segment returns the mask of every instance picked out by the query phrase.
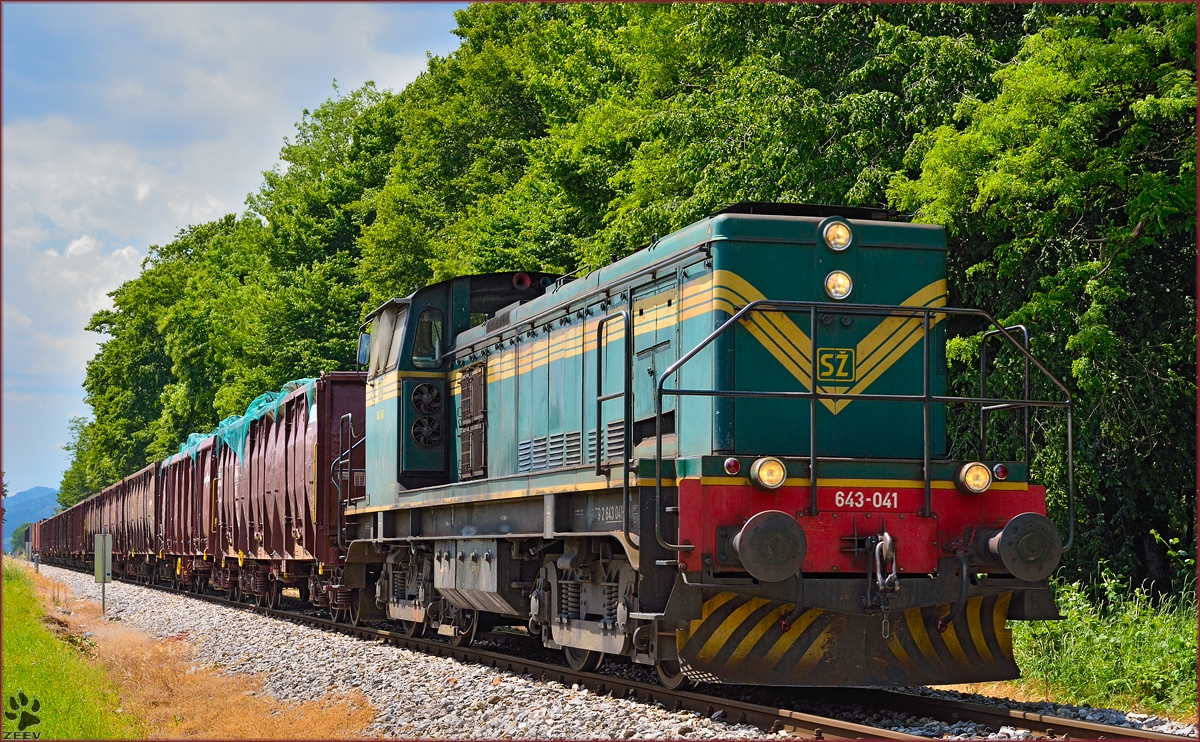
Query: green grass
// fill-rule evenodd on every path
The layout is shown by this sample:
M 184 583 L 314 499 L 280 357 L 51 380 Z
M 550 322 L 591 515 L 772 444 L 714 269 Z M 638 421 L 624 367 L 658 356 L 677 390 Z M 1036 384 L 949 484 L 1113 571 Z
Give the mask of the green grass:
M 140 722 L 128 714 L 116 714 L 119 703 L 117 689 L 108 679 L 104 670 L 87 662 L 78 650 L 56 637 L 42 622 L 44 611 L 35 593 L 28 571 L 6 558 L 3 565 L 3 661 L 2 685 L 4 710 L 11 713 L 10 697 L 23 693 L 28 700 L 26 709 L 32 711 L 35 698 L 39 705 L 37 714 L 42 723 L 27 728 L 26 732 L 40 732 L 43 739 L 96 739 L 141 738 Z M 18 723 L 4 717 L 3 731 L 16 731 Z
M 1129 586 L 1110 574 L 1105 574 L 1102 583 L 1091 590 L 1077 582 L 1056 585 L 1058 606 L 1067 619 L 1057 622 L 1014 622 L 1014 652 L 1027 684 L 1047 688 L 1057 701 L 1120 708 L 1137 707 L 1144 711 L 1169 714 L 1177 718 L 1193 718 L 1197 710 L 1197 604 L 1194 590 L 1157 599 L 1144 589 L 1129 590 Z

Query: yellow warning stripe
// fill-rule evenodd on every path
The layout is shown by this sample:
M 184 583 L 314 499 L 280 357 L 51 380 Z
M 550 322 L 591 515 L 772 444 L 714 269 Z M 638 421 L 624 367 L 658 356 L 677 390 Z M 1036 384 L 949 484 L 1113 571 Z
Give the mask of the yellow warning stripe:
M 725 663 L 726 667 L 733 668 L 740 664 L 768 630 L 786 616 L 795 607 L 792 605 L 783 605 L 775 609 L 762 618 L 748 634 L 743 638 Z
M 755 611 L 771 601 L 763 598 L 753 598 L 737 608 L 727 617 L 708 639 L 697 655 L 697 661 L 706 664 L 712 660 L 719 651 L 723 648 L 734 631 Z
M 822 615 L 824 611 L 813 608 L 808 610 L 791 626 L 790 630 L 777 640 L 762 661 L 764 666 L 771 668 L 777 665 L 782 658 L 787 652 L 803 635 L 812 622 Z
M 966 611 L 968 626 L 974 645 L 981 658 L 988 664 L 993 663 L 993 657 L 982 631 L 981 610 L 983 601 L 982 597 L 968 599 Z

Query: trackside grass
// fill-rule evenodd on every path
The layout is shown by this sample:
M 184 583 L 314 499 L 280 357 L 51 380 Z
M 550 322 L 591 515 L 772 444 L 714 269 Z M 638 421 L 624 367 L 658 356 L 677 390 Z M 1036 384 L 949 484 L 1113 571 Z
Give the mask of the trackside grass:
M 5 558 L 3 565 L 3 646 L 2 701 L 4 705 L 3 730 L 21 736 L 19 725 L 25 722 L 24 734 L 30 739 L 38 732 L 42 739 L 89 739 L 138 738 L 142 736 L 140 723 L 130 716 L 116 713 L 119 703 L 117 690 L 109 681 L 105 670 L 88 662 L 77 649 L 55 636 L 44 623 L 45 612 L 37 596 L 28 570 Z
M 1195 718 L 1197 705 L 1197 604 L 1194 590 L 1156 600 L 1146 589 L 1132 589 L 1109 573 L 1092 596 L 1081 583 L 1057 584 L 1057 603 L 1066 620 L 1055 622 L 1013 622 L 1015 656 L 1024 676 L 1023 684 L 1044 689 L 1046 696 L 1057 701 L 1168 714 L 1175 719 Z

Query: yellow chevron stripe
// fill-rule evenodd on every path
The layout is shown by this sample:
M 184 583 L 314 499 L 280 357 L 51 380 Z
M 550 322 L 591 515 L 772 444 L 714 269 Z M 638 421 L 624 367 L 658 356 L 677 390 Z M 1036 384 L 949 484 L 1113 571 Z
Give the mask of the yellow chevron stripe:
M 733 632 L 752 614 L 760 607 L 770 602 L 766 599 L 760 598 L 753 598 L 733 611 L 712 634 L 698 653 L 697 662 L 707 665 L 726 644 Z
M 921 318 L 894 316 L 885 319 L 858 344 L 856 351 L 859 360 L 859 383 L 850 388 L 843 386 L 817 386 L 824 393 L 860 393 L 864 390 L 923 338 Z M 743 326 L 807 389 L 811 389 L 811 339 L 783 312 L 760 312 L 743 319 Z M 739 276 L 727 271 L 716 271 L 713 307 L 731 314 L 752 301 L 765 299 L 761 292 Z M 946 283 L 944 279 L 929 284 L 901 303 L 905 306 L 945 306 Z M 834 415 L 846 408 L 853 400 L 821 401 Z M 945 319 L 945 315 L 933 315 L 933 325 Z
M 737 595 L 733 593 L 721 593 L 705 602 L 702 607 L 702 617 L 698 620 L 689 621 L 689 634 L 695 634 L 706 620 L 717 610 L 726 603 L 727 603 Z
M 824 611 L 814 608 L 808 610 L 792 625 L 791 629 L 777 640 L 762 661 L 763 667 L 774 668 L 791 647 L 800 639 L 809 627 Z
M 951 623 L 942 635 L 943 640 L 951 654 L 960 665 L 965 669 L 970 669 L 971 663 L 965 653 L 957 636 L 954 625 Z
M 1006 627 L 1008 609 L 1012 596 L 1012 592 L 1001 594 L 997 599 L 993 613 L 993 628 L 999 646 L 1004 656 L 1009 658 L 1013 657 L 1012 642 L 1012 632 Z
M 734 668 L 740 664 L 768 630 L 778 622 L 793 609 L 794 605 L 784 605 L 775 609 L 762 618 L 759 622 L 741 641 L 726 661 L 723 667 Z
M 906 622 L 917 646 L 920 650 L 923 656 L 944 673 L 946 669 L 942 660 L 934 648 L 925 628 L 924 621 L 919 607 L 905 611 Z
M 818 637 L 810 645 L 792 672 L 793 676 L 798 676 L 802 677 L 811 674 L 828 649 L 834 643 L 835 638 L 831 630 L 833 623 L 824 628 Z
M 973 643 L 977 651 L 986 664 L 992 664 L 993 658 L 982 631 L 981 619 L 982 597 L 968 599 L 966 610 L 967 621 Z
M 909 655 L 900 641 L 896 632 L 892 631 L 888 637 L 887 644 L 892 653 L 900 662 L 905 667 L 911 671 L 915 672 L 919 669 L 917 664 Z

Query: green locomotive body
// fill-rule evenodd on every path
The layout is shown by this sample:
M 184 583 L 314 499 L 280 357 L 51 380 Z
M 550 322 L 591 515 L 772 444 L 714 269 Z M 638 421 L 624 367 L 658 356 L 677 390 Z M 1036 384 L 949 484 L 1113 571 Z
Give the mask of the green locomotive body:
M 665 684 L 694 680 L 783 685 L 884 685 L 978 681 L 1016 677 L 1006 620 L 1058 617 L 1044 579 L 1058 563 L 1062 539 L 1045 515 L 1045 490 L 1028 482 L 1028 461 L 948 460 L 946 440 L 946 322 L 957 310 L 946 308 L 945 238 L 941 228 L 904 223 L 867 210 L 775 204 L 741 204 L 669 235 L 621 261 L 574 280 L 541 274 L 510 273 L 452 279 L 387 303 L 373 313 L 366 389 L 366 495 L 347 503 L 345 587 L 357 590 L 362 616 L 400 620 L 410 633 L 431 630 L 465 642 L 482 626 L 520 625 L 579 667 L 593 666 L 608 654 L 656 666 Z M 1024 410 L 1042 403 L 1022 400 L 990 400 L 993 407 Z

